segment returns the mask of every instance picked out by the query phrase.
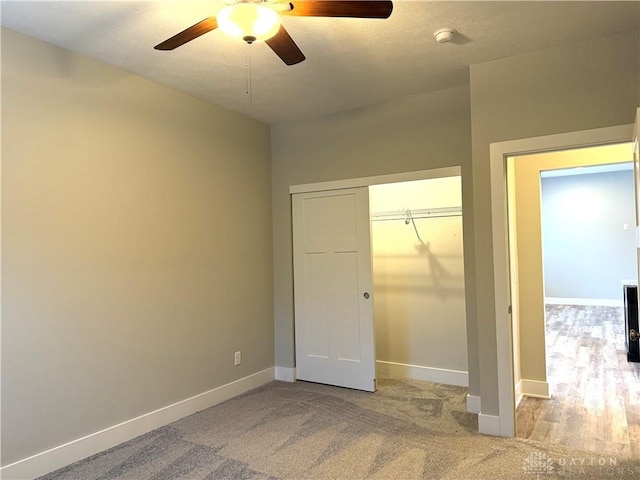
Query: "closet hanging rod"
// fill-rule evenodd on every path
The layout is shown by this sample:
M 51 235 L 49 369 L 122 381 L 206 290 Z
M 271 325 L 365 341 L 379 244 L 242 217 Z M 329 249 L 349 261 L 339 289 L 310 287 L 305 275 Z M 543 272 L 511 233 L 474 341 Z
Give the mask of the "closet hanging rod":
M 409 218 L 417 219 L 428 218 L 438 218 L 458 216 L 462 215 L 462 207 L 440 207 L 442 208 L 418 209 L 410 209 L 391 211 L 375 212 L 371 214 L 371 220 L 374 221 L 399 220 L 406 220 Z

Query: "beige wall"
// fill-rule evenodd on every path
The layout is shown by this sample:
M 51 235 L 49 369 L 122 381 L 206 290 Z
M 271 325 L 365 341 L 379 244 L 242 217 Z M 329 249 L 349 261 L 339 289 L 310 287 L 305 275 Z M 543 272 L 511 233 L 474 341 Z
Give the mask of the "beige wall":
M 273 327 L 277 366 L 294 367 L 290 201 L 288 185 L 462 165 L 465 253 L 465 277 L 470 393 L 482 396 L 482 412 L 498 414 L 496 342 L 490 220 L 489 144 L 493 142 L 631 123 L 640 98 L 638 69 L 640 41 L 637 30 L 471 66 L 469 87 L 459 87 L 315 119 L 271 127 L 271 170 L 269 163 L 269 127 L 44 43 L 2 30 L 2 381 L 3 465 L 273 365 Z M 232 352 L 243 349 L 243 366 L 232 368 Z
M 405 224 L 404 219 L 375 220 L 375 212 L 383 212 L 461 206 L 461 177 L 448 177 L 417 181 L 370 186 L 370 208 L 374 220 L 371 225 L 374 295 L 374 318 L 376 338 L 376 359 L 380 361 L 460 372 L 467 372 L 467 358 L 462 229 L 462 216 L 420 218 L 417 213 L 414 222 L 420 236 L 420 241 L 412 224 Z
M 7 464 L 273 366 L 272 240 L 269 127 L 75 54 L 3 29 L 2 34 L 2 465 Z M 233 367 L 233 351 L 243 350 L 243 365 Z
M 498 395 L 495 317 L 491 220 L 489 149 L 490 143 L 551 134 L 633 123 L 635 108 L 640 102 L 638 96 L 640 45 L 638 30 L 634 30 L 471 66 L 470 71 L 473 175 L 474 238 L 477 311 L 477 342 L 480 347 L 480 390 L 483 414 L 498 415 Z
M 465 293 L 467 300 L 467 317 L 475 318 L 474 286 L 468 283 L 474 276 L 472 252 L 469 247 L 473 244 L 472 218 L 465 213 L 471 210 L 470 132 L 469 115 L 469 90 L 464 86 L 434 93 L 410 97 L 395 102 L 345 112 L 316 119 L 272 126 L 272 164 L 274 239 L 274 269 L 276 365 L 286 367 L 294 366 L 291 215 L 289 185 L 361 177 L 460 165 L 462 169 L 465 253 Z M 469 354 L 470 377 L 477 368 L 476 353 L 472 350 Z M 471 383 L 470 390 L 479 389 L 478 385 Z M 469 337 L 474 338 L 476 333 L 467 331 Z
M 541 214 L 540 172 L 546 170 L 632 161 L 631 143 L 615 145 L 515 157 L 513 163 L 516 206 L 517 249 L 519 272 L 519 283 L 520 361 L 522 379 L 546 382 L 545 339 L 545 325 Z

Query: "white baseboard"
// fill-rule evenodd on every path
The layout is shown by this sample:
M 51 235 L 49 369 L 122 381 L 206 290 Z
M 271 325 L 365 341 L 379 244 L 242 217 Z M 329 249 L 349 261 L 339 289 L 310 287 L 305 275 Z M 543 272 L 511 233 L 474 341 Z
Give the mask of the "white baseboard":
M 548 382 L 539 381 L 523 379 L 519 382 L 521 386 L 520 391 L 522 396 L 525 396 L 539 398 L 543 398 L 547 399 L 550 398 L 549 391 L 549 386 Z
M 467 412 L 472 413 L 479 414 L 481 411 L 481 397 L 473 395 L 467 394 L 466 398 Z
M 280 381 L 291 382 L 295 382 L 296 378 L 296 369 L 287 367 L 281 367 L 275 366 L 275 379 Z
M 523 397 L 522 388 L 522 380 L 519 380 L 516 385 L 515 388 L 515 407 L 517 408 L 520 403 L 521 402 Z
M 376 370 L 378 376 L 395 378 L 405 378 L 467 387 L 468 385 L 468 373 L 463 371 L 452 370 L 390 362 L 380 360 L 376 362 Z
M 556 305 L 573 305 L 596 306 L 600 306 L 623 307 L 623 299 L 609 299 L 575 298 L 567 298 L 549 297 L 545 297 L 545 304 Z
M 488 435 L 497 436 L 501 436 L 500 429 L 500 417 L 498 416 L 479 413 L 478 416 L 478 427 L 479 433 Z
M 38 477 L 95 454 L 187 416 L 222 402 L 274 380 L 276 368 L 272 367 L 227 384 L 110 427 L 21 460 L 0 468 L 0 478 L 6 480 L 31 479 Z

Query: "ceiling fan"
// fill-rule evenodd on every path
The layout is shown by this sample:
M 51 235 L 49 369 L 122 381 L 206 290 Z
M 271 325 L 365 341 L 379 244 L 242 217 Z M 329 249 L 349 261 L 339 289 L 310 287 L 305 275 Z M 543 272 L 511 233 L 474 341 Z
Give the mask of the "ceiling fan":
M 206 33 L 218 28 L 228 34 L 239 37 L 250 44 L 256 41 L 264 41 L 288 66 L 303 62 L 306 58 L 280 21 L 280 14 L 292 16 L 371 18 L 385 19 L 389 17 L 393 9 L 393 1 L 377 0 L 308 0 L 302 1 L 262 0 L 225 0 L 226 6 L 215 15 L 201 21 L 157 45 L 153 48 L 160 50 L 172 50 Z

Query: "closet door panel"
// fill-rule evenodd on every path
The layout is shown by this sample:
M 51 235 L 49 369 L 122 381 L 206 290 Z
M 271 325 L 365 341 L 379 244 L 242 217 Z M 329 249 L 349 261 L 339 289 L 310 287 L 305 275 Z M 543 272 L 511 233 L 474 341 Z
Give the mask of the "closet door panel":
M 357 251 L 353 252 L 337 252 L 334 256 L 334 277 L 342 280 L 335 283 L 333 297 L 335 301 L 334 307 L 336 327 L 336 339 L 337 350 L 336 355 L 339 360 L 360 361 L 361 344 L 359 322 L 358 267 Z
M 375 355 L 374 351 L 370 230 L 368 188 L 349 189 L 297 194 L 293 195 L 294 294 L 295 308 L 296 374 L 298 379 L 370 391 L 375 390 Z
M 307 333 L 306 337 L 307 355 L 323 358 L 329 358 L 329 334 L 328 297 L 328 286 L 325 280 L 327 276 L 326 253 L 309 253 L 304 255 L 305 302 L 308 319 L 306 326 Z

